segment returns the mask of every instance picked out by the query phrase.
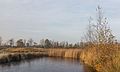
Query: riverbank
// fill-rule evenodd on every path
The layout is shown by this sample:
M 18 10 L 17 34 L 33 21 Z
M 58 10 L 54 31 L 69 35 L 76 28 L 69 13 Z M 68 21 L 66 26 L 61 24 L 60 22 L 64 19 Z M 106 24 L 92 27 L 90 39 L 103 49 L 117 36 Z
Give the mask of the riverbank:
M 80 53 L 81 53 L 81 49 L 51 49 L 53 48 L 49 49 L 37 48 L 8 48 L 0 50 L 0 63 L 6 63 L 10 62 L 23 60 L 28 59 L 34 58 L 45 57 L 57 57 L 66 58 L 70 58 L 79 59 Z
M 79 59 L 83 61 L 84 61 L 84 63 L 95 69 L 99 72 L 119 72 L 120 70 L 120 54 L 119 50 L 112 55 L 111 54 L 104 54 L 102 49 L 99 50 L 98 51 L 96 47 L 89 48 L 91 47 L 83 49 L 82 49 L 62 49 L 58 48 L 54 49 L 52 48 L 48 49 L 38 48 L 8 48 L 0 50 L 0 63 L 7 63 L 16 61 L 20 61 L 22 60 L 34 58 L 47 57 L 55 57 L 68 58 Z M 105 53 L 109 50 L 107 48 L 107 51 L 104 48 Z M 114 48 L 112 47 L 111 49 L 115 49 L 115 46 Z M 115 50 L 111 50 L 112 52 Z M 106 56 L 108 55 L 109 57 Z M 110 55 L 112 56 L 109 56 Z

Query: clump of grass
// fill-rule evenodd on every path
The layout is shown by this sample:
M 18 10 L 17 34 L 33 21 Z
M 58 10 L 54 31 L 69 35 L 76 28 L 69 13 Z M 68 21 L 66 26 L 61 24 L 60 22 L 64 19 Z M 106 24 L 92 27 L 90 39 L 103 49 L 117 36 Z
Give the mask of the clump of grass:
M 120 72 L 120 51 L 119 51 L 117 52 L 116 52 L 114 56 L 113 56 L 111 60 L 107 61 L 103 66 L 101 70 L 105 72 Z
M 120 46 L 118 46 L 115 44 L 110 44 L 112 45 L 106 44 L 102 45 L 98 45 L 84 49 L 81 54 L 80 57 L 84 62 L 94 68 L 99 72 L 119 72 L 120 70 L 120 50 L 117 48 L 120 48 Z

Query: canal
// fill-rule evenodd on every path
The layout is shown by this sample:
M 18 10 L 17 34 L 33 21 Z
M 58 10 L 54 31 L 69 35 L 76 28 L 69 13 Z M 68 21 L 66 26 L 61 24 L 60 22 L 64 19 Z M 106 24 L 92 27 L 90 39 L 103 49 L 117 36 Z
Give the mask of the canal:
M 78 60 L 71 59 L 67 59 L 55 58 L 43 57 L 43 58 L 28 60 L 23 61 L 19 62 L 15 62 L 8 64 L 4 64 L 0 65 L 0 72 L 86 72 L 85 69 L 86 69 L 83 63 L 82 63 Z

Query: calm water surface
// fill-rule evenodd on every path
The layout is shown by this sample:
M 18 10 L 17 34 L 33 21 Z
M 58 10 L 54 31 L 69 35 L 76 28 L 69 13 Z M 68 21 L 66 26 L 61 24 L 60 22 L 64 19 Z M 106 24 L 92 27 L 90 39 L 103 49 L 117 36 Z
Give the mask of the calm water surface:
M 82 65 L 79 61 L 71 59 L 64 59 L 56 58 L 58 59 L 52 58 L 41 58 L 39 59 L 30 60 L 19 62 L 15 62 L 10 64 L 0 65 L 0 72 L 85 72 L 85 71 L 84 68 L 85 70 L 83 63 Z

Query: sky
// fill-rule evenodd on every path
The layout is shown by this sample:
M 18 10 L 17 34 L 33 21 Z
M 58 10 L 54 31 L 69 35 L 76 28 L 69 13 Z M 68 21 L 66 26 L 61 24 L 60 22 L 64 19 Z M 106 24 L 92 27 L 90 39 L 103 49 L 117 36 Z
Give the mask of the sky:
M 26 39 L 32 38 L 36 41 L 40 41 L 39 40 L 44 38 L 44 39 L 48 38 L 52 40 L 59 41 L 63 41 L 76 42 L 80 41 L 82 36 L 84 36 L 84 34 L 86 31 L 87 26 L 89 17 L 91 16 L 94 18 L 96 18 L 96 7 L 99 5 L 101 5 L 103 9 L 104 15 L 104 16 L 108 18 L 108 21 L 111 28 L 115 36 L 119 39 L 120 39 L 120 23 L 120 0 L 0 0 L 0 37 L 1 35 L 4 41 L 8 40 L 12 38 L 17 39 L 21 39 L 19 38 Z

